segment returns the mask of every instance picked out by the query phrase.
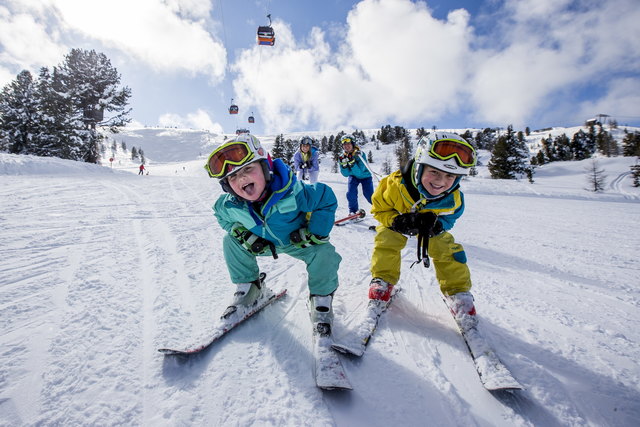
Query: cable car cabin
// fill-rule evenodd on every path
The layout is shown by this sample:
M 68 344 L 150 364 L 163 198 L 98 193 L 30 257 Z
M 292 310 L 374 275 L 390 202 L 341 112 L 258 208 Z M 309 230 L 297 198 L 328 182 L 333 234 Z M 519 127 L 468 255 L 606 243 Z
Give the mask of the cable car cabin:
M 232 114 L 238 114 L 239 110 L 238 106 L 233 104 L 229 107 L 229 113 Z
M 249 116 L 248 118 L 248 122 L 251 123 L 255 123 L 255 120 L 253 116 Z
M 274 46 L 275 42 L 275 35 L 274 31 L 271 26 L 258 26 L 257 36 L 258 44 L 263 45 Z

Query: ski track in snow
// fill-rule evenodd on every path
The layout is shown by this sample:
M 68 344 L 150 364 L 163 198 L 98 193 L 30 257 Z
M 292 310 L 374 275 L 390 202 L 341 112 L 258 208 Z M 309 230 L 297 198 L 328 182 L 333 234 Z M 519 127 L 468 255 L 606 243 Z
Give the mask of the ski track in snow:
M 221 189 L 201 176 L 151 176 L 90 174 L 1 176 L 0 339 L 0 425 L 256 425 L 371 426 L 396 425 L 563 426 L 568 425 L 633 426 L 640 416 L 640 329 L 637 250 L 640 246 L 637 194 L 627 189 L 621 177 L 610 184 L 620 198 L 587 199 L 565 198 L 536 187 L 537 194 L 495 194 L 490 181 L 484 190 L 477 181 L 466 194 L 467 210 L 453 233 L 467 250 L 481 326 L 503 361 L 526 388 L 521 392 L 488 393 L 481 385 L 463 341 L 440 296 L 432 268 L 410 267 L 415 255 L 415 238 L 403 252 L 402 291 L 383 318 L 363 358 L 342 358 L 353 392 L 323 392 L 315 387 L 312 371 L 311 330 L 306 303 L 308 293 L 304 264 L 289 257 L 259 259 L 268 286 L 277 291 L 287 288 L 289 293 L 210 348 L 191 358 L 165 357 L 156 351 L 159 347 L 187 342 L 208 329 L 222 312 L 233 294 L 219 244 L 223 233 L 210 210 Z M 341 283 L 334 302 L 336 338 L 351 332 L 365 307 L 374 232 L 360 225 L 335 228 L 330 237 L 343 258 L 339 274 Z M 342 207 L 346 206 L 345 181 L 326 173 Z M 376 224 L 369 216 L 362 224 Z

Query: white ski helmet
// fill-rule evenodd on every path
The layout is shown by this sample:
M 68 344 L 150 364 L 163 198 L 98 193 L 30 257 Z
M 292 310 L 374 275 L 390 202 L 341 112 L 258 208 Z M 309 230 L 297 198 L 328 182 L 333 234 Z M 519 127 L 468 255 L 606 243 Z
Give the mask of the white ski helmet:
M 415 163 L 414 168 L 416 173 L 415 182 L 419 182 L 419 177 L 422 171 L 421 165 L 428 165 L 441 171 L 457 175 L 468 175 L 471 167 L 475 166 L 477 158 L 476 152 L 473 146 L 462 137 L 454 133 L 438 132 L 429 133 L 419 139 L 414 159 Z

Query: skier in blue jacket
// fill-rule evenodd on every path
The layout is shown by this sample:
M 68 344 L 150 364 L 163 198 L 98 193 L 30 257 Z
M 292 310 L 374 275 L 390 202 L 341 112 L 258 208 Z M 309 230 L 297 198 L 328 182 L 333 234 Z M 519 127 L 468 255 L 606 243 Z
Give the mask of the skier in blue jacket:
M 223 252 L 231 280 L 237 286 L 233 301 L 223 317 L 231 316 L 237 311 L 246 312 L 263 299 L 263 287 L 260 283 L 257 256 L 273 256 L 274 260 L 280 253 L 285 253 L 306 263 L 310 296 L 310 312 L 314 330 L 324 334 L 330 334 L 333 315 L 332 308 L 333 295 L 338 286 L 338 270 L 341 258 L 329 240 L 329 234 L 333 226 L 337 204 L 336 198 L 331 188 L 324 184 L 307 185 L 298 180 L 282 159 L 272 159 L 253 135 L 241 134 L 223 144 L 212 152 L 205 167 L 211 177 L 219 179 L 225 194 L 221 195 L 213 207 L 214 213 L 220 225 L 227 233 L 223 239 Z
M 300 141 L 299 149 L 293 156 L 295 171 L 296 171 L 298 180 L 308 179 L 311 184 L 313 184 L 318 181 L 319 167 L 319 153 L 317 148 L 313 147 L 311 138 L 305 135 Z
M 341 138 L 341 143 L 344 151 L 339 157 L 339 163 L 341 174 L 348 178 L 347 200 L 350 214 L 353 214 L 359 211 L 358 198 L 358 186 L 362 185 L 363 194 L 367 201 L 371 204 L 371 198 L 374 191 L 372 177 L 366 158 L 361 152 L 359 147 L 355 145 L 355 138 L 351 135 L 346 135 Z

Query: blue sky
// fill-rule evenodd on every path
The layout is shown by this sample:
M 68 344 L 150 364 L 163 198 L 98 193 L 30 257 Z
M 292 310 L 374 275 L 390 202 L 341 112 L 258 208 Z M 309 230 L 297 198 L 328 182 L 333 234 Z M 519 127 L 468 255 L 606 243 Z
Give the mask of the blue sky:
M 599 113 L 610 114 L 621 124 L 640 125 L 640 10 L 637 0 L 479 0 L 475 1 L 345 0 L 134 0 L 1 0 L 0 5 L 0 86 L 9 82 L 24 68 L 36 74 L 40 67 L 58 65 L 71 48 L 93 49 L 106 54 L 122 76 L 122 84 L 132 88 L 132 118 L 140 124 L 202 128 L 229 133 L 244 127 L 259 135 L 293 131 L 376 128 L 388 124 L 415 127 L 459 128 L 514 125 L 517 129 L 577 125 Z M 275 47 L 257 46 L 256 27 L 267 23 L 266 13 L 271 13 L 277 40 Z M 241 112 L 233 117 L 226 112 L 233 97 Z M 250 125 L 246 119 L 253 113 L 257 123 Z

